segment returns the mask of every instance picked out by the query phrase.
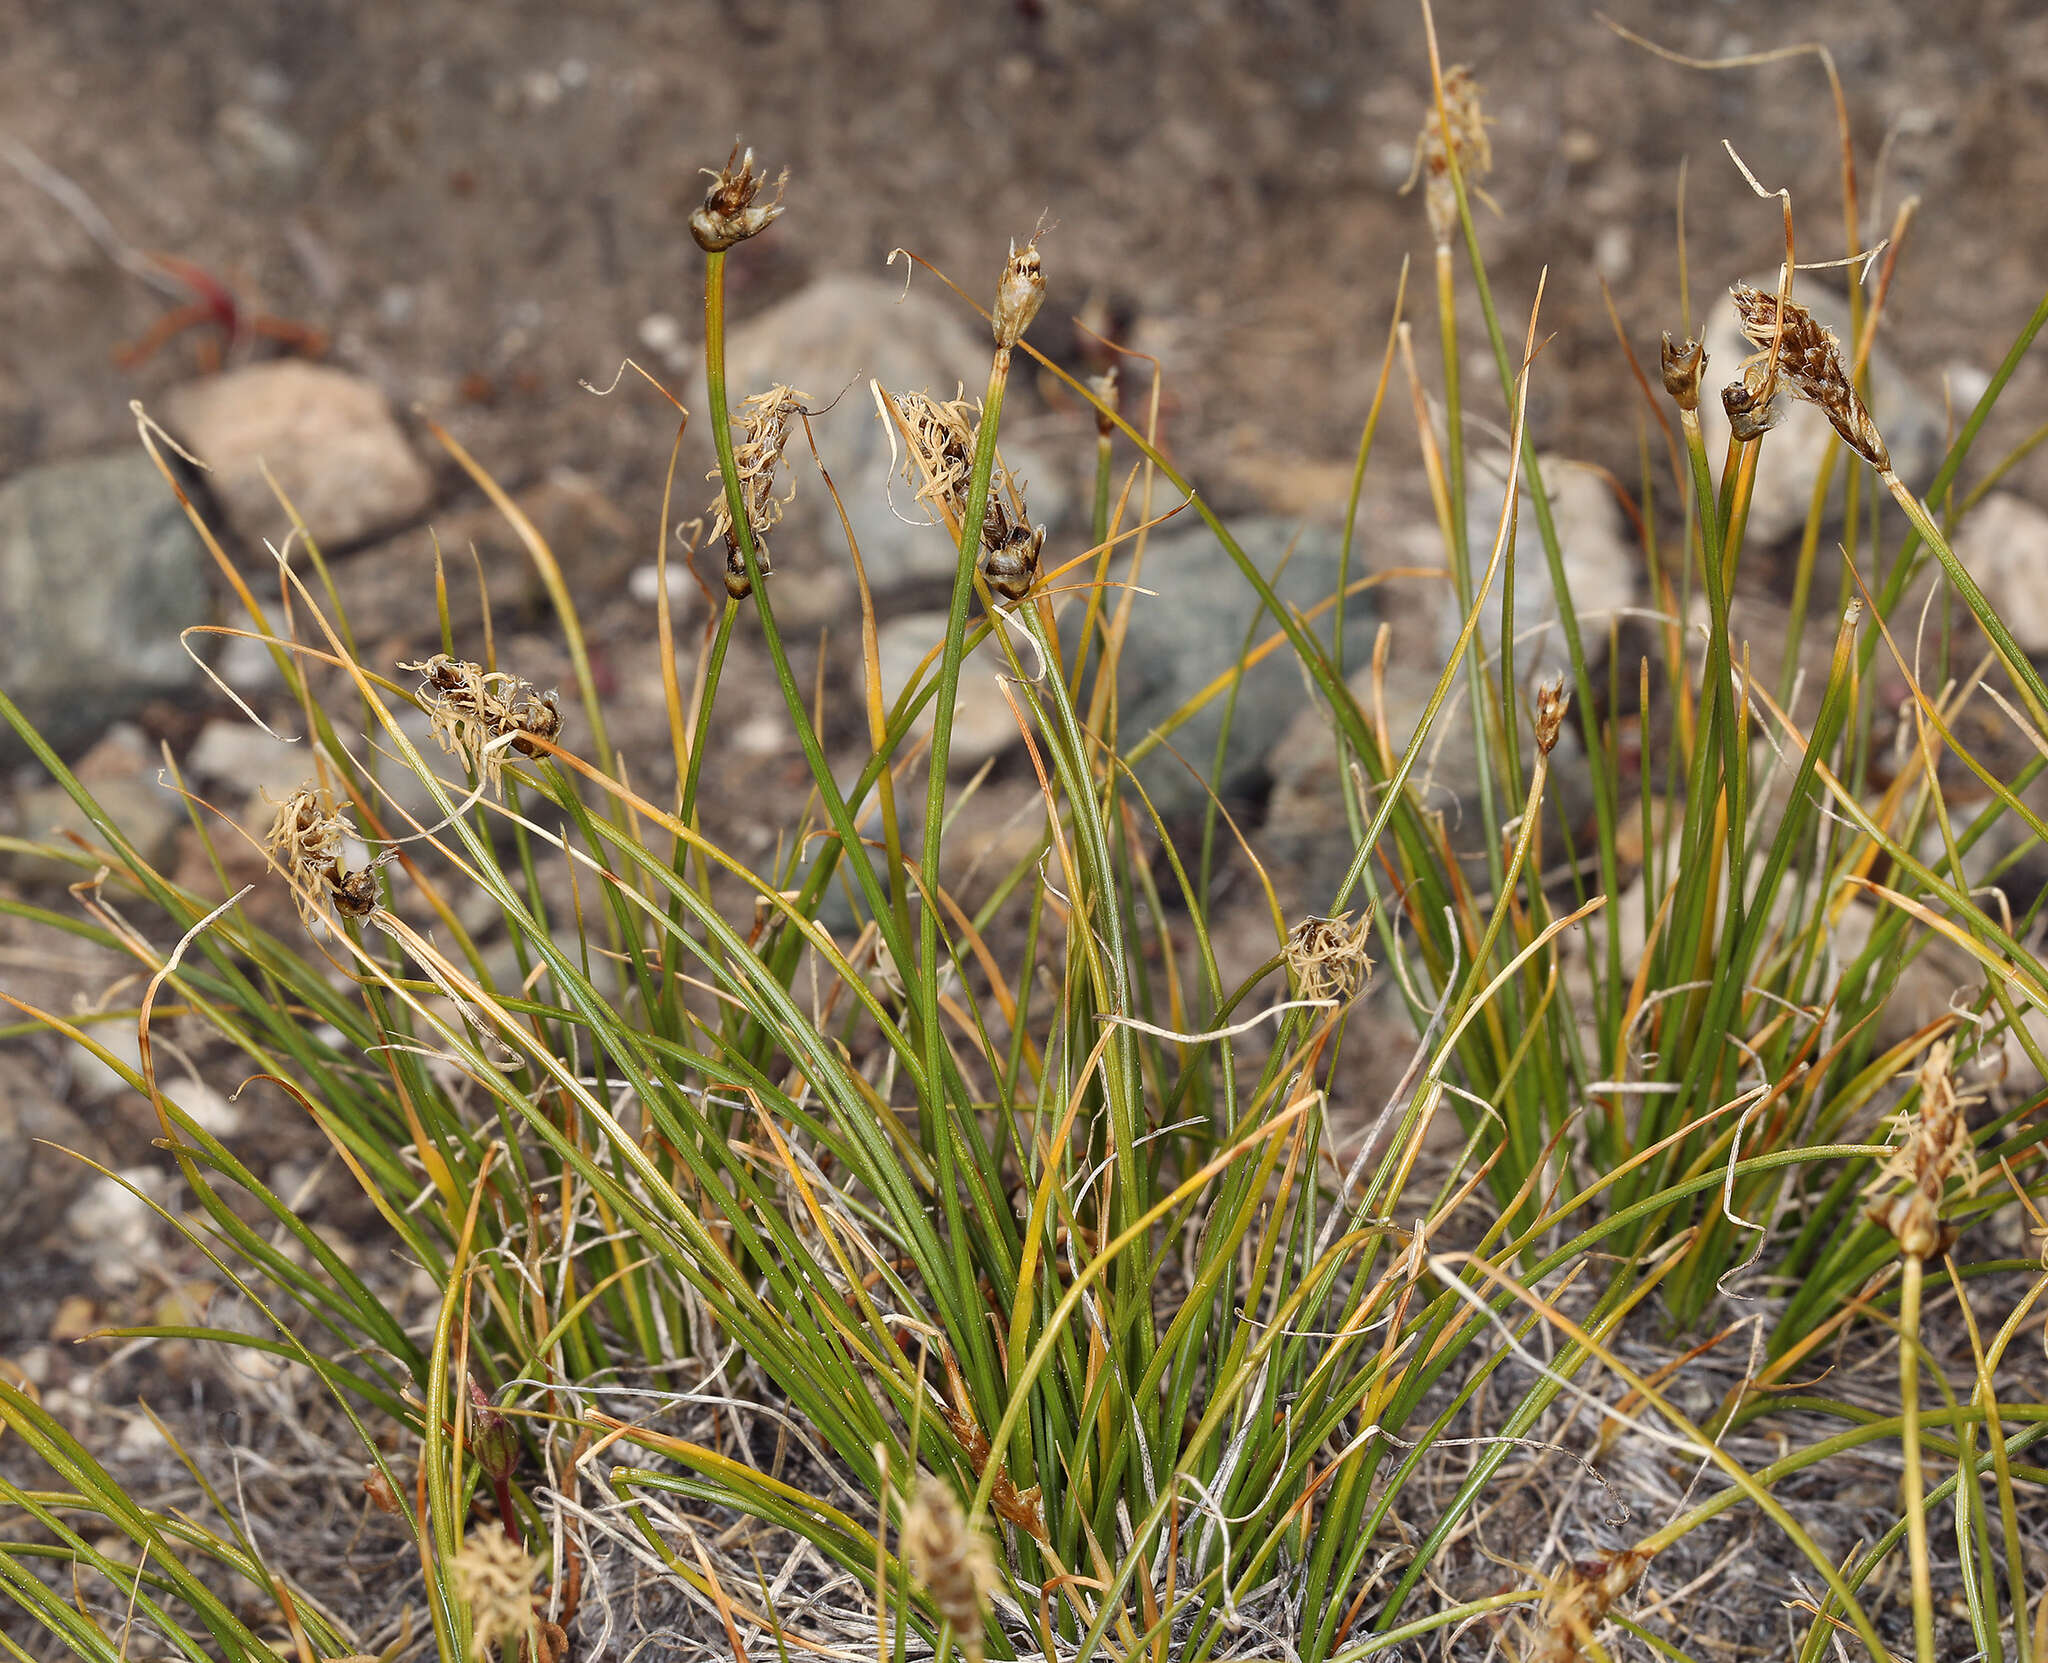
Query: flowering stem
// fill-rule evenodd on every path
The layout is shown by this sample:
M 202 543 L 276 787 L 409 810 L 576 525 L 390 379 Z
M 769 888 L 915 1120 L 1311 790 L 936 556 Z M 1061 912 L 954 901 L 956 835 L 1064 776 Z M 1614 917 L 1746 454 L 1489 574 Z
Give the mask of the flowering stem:
M 726 499 L 726 509 L 755 601 L 763 635 L 799 741 L 828 818 L 886 942 L 900 964 L 906 945 L 822 748 L 774 621 L 751 519 L 746 506 L 733 445 L 725 369 L 724 250 L 706 252 L 705 314 L 706 318 L 705 370 L 711 429 Z M 723 658 L 711 666 L 699 718 L 699 741 L 692 749 L 691 768 L 698 767 L 715 687 L 712 682 Z M 736 606 L 729 601 L 720 629 L 728 635 Z
M 695 808 L 704 754 L 708 739 L 712 704 L 731 638 L 739 603 L 729 596 L 722 609 L 708 653 L 705 676 L 698 703 L 694 728 L 689 745 L 686 773 L 677 817 L 686 825 L 696 825 Z
M 1918 1354 L 1924 1263 L 1916 1253 L 1904 1255 L 1900 1312 L 1900 1363 L 1902 1472 L 1901 1497 L 1907 1529 L 1914 1626 L 1916 1663 L 1934 1663 L 1933 1602 L 1929 1549 L 1926 1523 L 1919 1408 Z

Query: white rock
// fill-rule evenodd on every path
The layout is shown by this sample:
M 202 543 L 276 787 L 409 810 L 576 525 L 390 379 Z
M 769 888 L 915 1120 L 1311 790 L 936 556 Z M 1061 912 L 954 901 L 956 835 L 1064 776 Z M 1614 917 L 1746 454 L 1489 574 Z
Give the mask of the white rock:
M 1954 550 L 2020 645 L 2028 653 L 2048 652 L 2048 565 L 2048 514 L 2014 493 L 2000 491 L 1989 494 L 1972 509 L 1953 538 Z
M 700 593 L 682 560 L 676 557 L 666 564 L 665 573 L 650 562 L 634 568 L 628 575 L 627 587 L 630 598 L 640 605 L 652 608 L 665 581 L 669 602 L 671 622 L 678 624 L 692 613 Z
M 1641 561 L 1639 549 L 1626 537 L 1620 509 L 1606 480 L 1594 470 L 1558 455 L 1541 455 L 1538 460 L 1560 546 L 1566 581 L 1588 659 L 1602 658 L 1609 618 L 1636 600 Z M 1518 481 L 1515 545 L 1515 676 L 1519 685 L 1569 668 L 1569 657 L 1528 479 Z M 1506 480 L 1506 457 L 1475 452 L 1467 478 L 1468 539 L 1473 577 L 1483 574 L 1499 525 Z M 1481 629 L 1489 650 L 1499 650 L 1499 581 L 1482 612 Z M 1455 593 L 1446 586 L 1447 605 L 1455 612 Z
M 961 667 L 949 753 L 951 771 L 968 771 L 1009 747 L 1022 736 L 997 678 L 1010 672 L 993 635 Z M 892 706 L 931 649 L 943 642 L 948 621 L 946 613 L 911 613 L 883 623 L 878 630 L 878 655 L 884 702 Z M 931 730 L 936 702 L 928 702 L 914 731 L 921 735 Z M 1027 645 L 1018 654 L 1027 672 L 1035 667 Z M 935 658 L 926 676 L 935 679 L 938 665 Z
M 432 499 L 432 478 L 401 432 L 380 389 L 336 368 L 286 359 L 248 366 L 173 389 L 164 402 L 165 421 L 210 469 L 209 482 L 235 532 L 253 544 L 283 541 L 291 522 L 262 473 L 265 463 L 327 554 L 418 518 Z
M 126 1078 L 98 1057 L 81 1049 L 73 1052 L 73 1081 L 77 1094 L 89 1102 L 101 1101 L 130 1093 L 133 1089 Z M 134 1021 L 94 1023 L 88 1031 L 101 1048 L 139 1075 L 141 1068 L 140 1038 Z
M 1806 520 L 1821 463 L 1834 430 L 1819 409 L 1788 397 L 1783 418 L 1761 443 L 1746 536 L 1750 544 L 1774 542 L 1799 529 Z M 1869 364 L 1870 412 L 1901 478 L 1915 487 L 1932 474 L 1941 454 L 1944 424 L 1940 404 L 1928 398 L 1881 347 L 1874 349 Z M 1706 329 L 1707 366 L 1702 382 L 1700 414 L 1708 458 L 1717 476 L 1725 459 L 1729 430 L 1720 394 L 1755 350 L 1737 328 L 1732 299 L 1724 293 L 1716 299 Z M 1796 299 L 1846 345 L 1850 335 L 1847 303 L 1809 282 L 1796 289 Z M 1845 465 L 1837 462 L 1832 513 L 1839 514 Z M 1778 277 L 1774 272 L 1751 279 L 1755 287 L 1775 291 Z
M 736 412 L 743 398 L 781 382 L 809 394 L 814 408 L 833 407 L 811 420 L 821 458 L 845 503 L 872 587 L 881 592 L 913 582 L 950 580 L 958 555 L 943 526 L 930 526 L 912 487 L 890 477 L 890 444 L 866 382 L 874 377 L 892 394 L 927 391 L 937 398 L 953 398 L 962 386 L 975 397 L 986 384 L 992 350 L 990 338 L 935 289 L 915 289 L 906 301 L 901 281 L 833 275 L 731 330 L 726 351 L 729 403 Z M 778 576 L 771 593 L 779 608 L 819 570 L 843 572 L 851 567 L 837 516 L 799 430 L 787 449 L 798 492 L 770 541 Z M 1002 453 L 1013 474 L 1028 484 L 1026 506 L 1034 522 L 1058 528 L 1072 499 L 1051 463 L 1021 444 L 1003 443 Z M 698 399 L 705 396 L 699 370 Z
M 159 1174 L 140 1168 L 118 1171 L 119 1182 L 106 1178 L 88 1186 L 66 1211 L 65 1225 L 71 1247 L 88 1259 L 99 1282 L 108 1287 L 131 1287 L 140 1277 L 140 1266 L 156 1244 L 158 1218 L 139 1192 L 153 1193 L 163 1187 Z
M 216 1088 L 194 1078 L 186 1077 L 167 1088 L 166 1094 L 204 1131 L 217 1138 L 226 1139 L 238 1131 L 242 1123 L 240 1109 Z
M 311 755 L 305 743 L 285 743 L 243 720 L 220 718 L 208 721 L 184 761 L 187 772 L 211 782 L 227 783 L 250 789 L 265 785 L 277 798 L 287 794 L 314 770 Z

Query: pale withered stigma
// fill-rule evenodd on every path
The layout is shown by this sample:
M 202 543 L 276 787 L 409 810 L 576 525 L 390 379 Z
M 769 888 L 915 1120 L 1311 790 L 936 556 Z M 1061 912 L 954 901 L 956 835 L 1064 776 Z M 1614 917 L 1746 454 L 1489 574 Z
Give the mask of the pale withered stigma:
M 1775 373 L 1799 399 L 1819 407 L 1847 446 L 1882 473 L 1891 470 L 1887 447 L 1845 370 L 1839 340 L 1815 319 L 1807 308 L 1787 298 L 1782 305 L 1783 331 L 1779 296 L 1739 283 L 1732 290 L 1739 328 L 1760 353 L 1768 356 L 1776 345 Z M 1730 403 L 1731 424 L 1736 412 Z
M 504 671 L 487 671 L 475 663 L 437 653 L 426 660 L 398 666 L 422 677 L 418 694 L 429 715 L 433 734 L 444 752 L 460 757 L 468 769 L 479 774 L 494 791 L 502 787 L 503 746 L 494 742 L 509 738 L 509 748 L 527 757 L 543 754 L 539 741 L 554 742 L 563 726 L 556 692 L 541 693 L 523 679 Z
M 310 783 L 294 791 L 280 804 L 264 843 L 265 851 L 285 873 L 302 920 L 310 924 L 319 916 L 322 903 L 330 903 L 343 917 L 360 918 L 374 911 L 380 902 L 375 859 L 353 869 L 346 864 L 347 847 L 356 834 L 346 815 L 333 809 Z
M 796 487 L 793 475 L 784 494 L 775 495 L 775 474 L 810 395 L 780 383 L 743 400 L 738 413 L 741 436 L 734 446 L 734 461 L 744 511 L 753 537 L 757 567 L 763 576 L 773 576 L 767 534 L 781 519 L 785 505 L 794 499 Z M 712 538 L 723 540 L 726 550 L 725 584 L 730 597 L 743 600 L 752 590 L 727 497 L 722 488 L 709 507 Z M 714 468 L 706 480 L 722 483 L 722 473 Z
M 1443 73 L 1441 111 L 1432 103 L 1417 142 L 1415 163 L 1403 192 L 1411 188 L 1418 173 L 1424 178 L 1426 213 L 1438 248 L 1448 249 L 1458 224 L 1457 192 L 1451 176 L 1451 156 L 1455 156 L 1469 192 L 1488 201 L 1476 182 L 1492 169 L 1491 147 L 1480 105 L 1480 86 L 1466 66 L 1456 64 Z
M 693 237 L 706 252 L 719 252 L 759 233 L 783 212 L 782 195 L 789 175 L 786 168 L 773 181 L 774 196 L 767 202 L 756 202 L 760 192 L 768 182 L 765 172 L 756 173 L 753 149 L 741 150 L 737 143 L 723 169 L 714 174 L 701 207 L 692 213 L 689 222 Z
M 1354 925 L 1348 912 L 1331 917 L 1307 916 L 1290 930 L 1283 951 L 1300 999 L 1337 1005 L 1347 1004 L 1361 992 L 1370 976 L 1373 964 L 1366 951 L 1371 921 L 1370 909 Z
M 969 1527 L 954 1496 L 942 1481 L 928 1476 L 922 1480 L 902 1525 L 902 1548 L 910 1566 L 931 1597 L 940 1615 L 952 1625 L 957 1644 L 973 1663 L 979 1663 L 983 1655 L 982 1625 L 988 1591 L 998 1579 L 987 1539 Z

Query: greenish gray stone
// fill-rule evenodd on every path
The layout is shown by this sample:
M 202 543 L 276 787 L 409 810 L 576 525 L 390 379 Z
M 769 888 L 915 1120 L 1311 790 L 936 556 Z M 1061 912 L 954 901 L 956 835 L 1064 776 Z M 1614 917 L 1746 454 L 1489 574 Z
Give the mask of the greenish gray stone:
M 148 456 L 139 453 L 37 467 L 0 485 L 0 687 L 58 750 L 80 748 L 110 723 L 156 697 L 178 694 L 193 686 L 202 673 L 180 643 L 180 631 L 213 618 L 205 552 L 176 499 Z M 0 765 L 16 765 L 31 754 L 10 728 L 0 724 Z

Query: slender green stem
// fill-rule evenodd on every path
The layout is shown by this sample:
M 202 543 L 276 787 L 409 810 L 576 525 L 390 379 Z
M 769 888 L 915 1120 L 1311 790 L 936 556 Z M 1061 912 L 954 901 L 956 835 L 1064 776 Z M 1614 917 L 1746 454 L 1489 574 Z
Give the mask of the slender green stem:
M 1924 1263 L 1918 1254 L 1908 1252 L 1903 1261 L 1899 1323 L 1899 1361 L 1901 1401 L 1902 1505 L 1907 1528 L 1916 1657 L 1916 1663 L 1935 1663 L 1932 1588 L 1920 1430 L 1919 1379 L 1920 1324 Z

